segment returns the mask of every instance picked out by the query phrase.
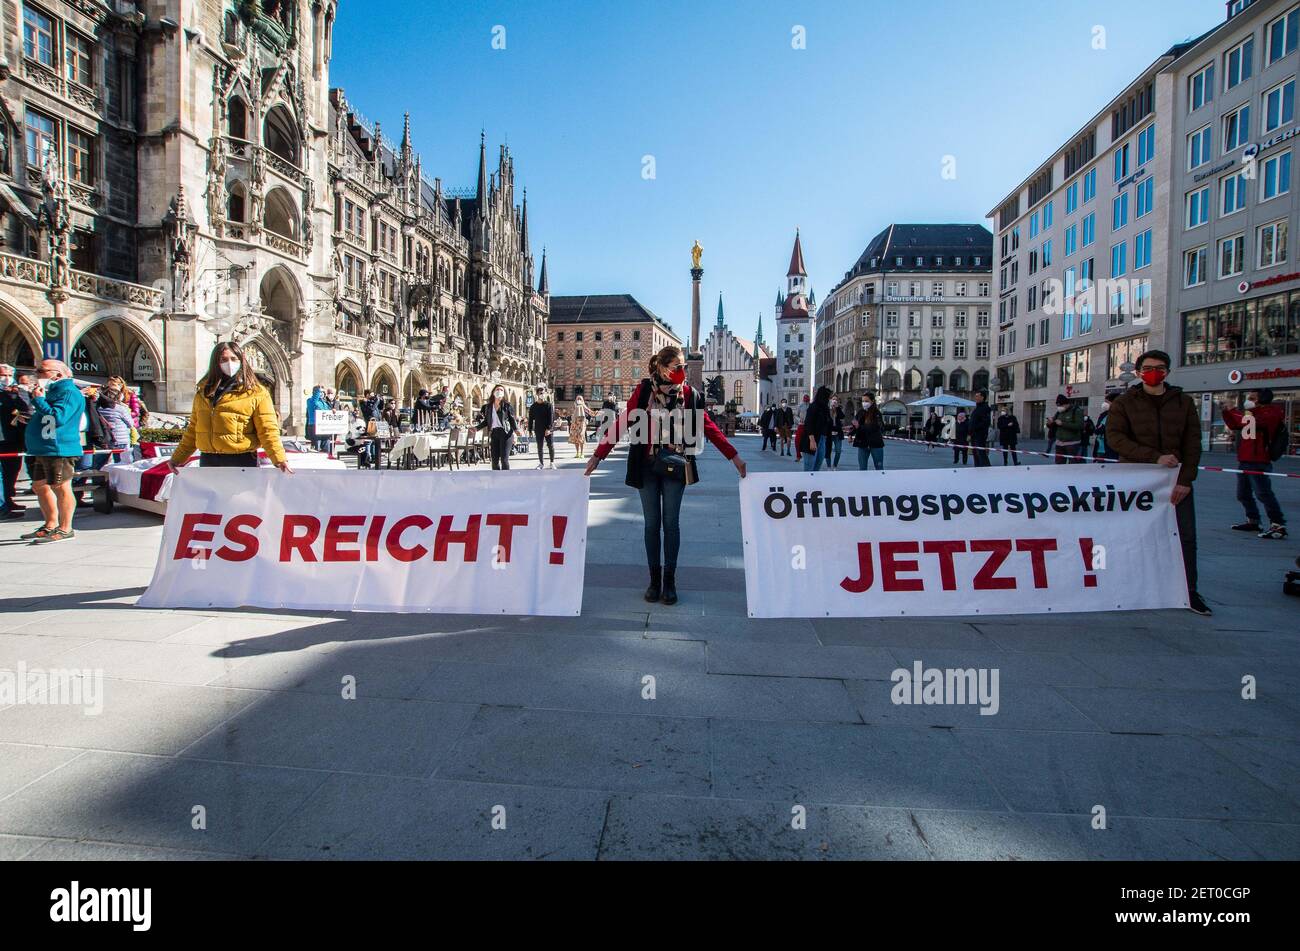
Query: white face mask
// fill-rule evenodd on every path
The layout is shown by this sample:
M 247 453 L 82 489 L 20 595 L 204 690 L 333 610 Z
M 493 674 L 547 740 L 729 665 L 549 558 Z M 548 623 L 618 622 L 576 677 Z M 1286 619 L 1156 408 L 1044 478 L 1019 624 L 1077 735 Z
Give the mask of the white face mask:
M 1247 410 L 1251 410 L 1255 408 L 1257 404 L 1254 400 L 1247 399 L 1243 403 L 1243 407 Z
M 227 360 L 220 363 L 219 367 L 222 373 L 229 377 L 233 377 L 239 373 L 242 365 L 240 361 L 236 360 Z
M 869 401 L 864 400 L 862 403 L 862 407 L 864 410 L 870 408 L 871 404 Z
M 499 390 L 494 392 L 494 398 L 500 400 L 504 398 L 504 392 Z

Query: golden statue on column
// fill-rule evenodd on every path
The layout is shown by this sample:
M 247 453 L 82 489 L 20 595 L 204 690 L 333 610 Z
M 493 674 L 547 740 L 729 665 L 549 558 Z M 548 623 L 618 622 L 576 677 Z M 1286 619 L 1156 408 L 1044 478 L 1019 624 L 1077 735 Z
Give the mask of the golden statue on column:
M 703 249 L 697 239 L 693 245 L 691 252 L 693 263 L 693 268 L 698 269 L 701 267 L 701 260 Z

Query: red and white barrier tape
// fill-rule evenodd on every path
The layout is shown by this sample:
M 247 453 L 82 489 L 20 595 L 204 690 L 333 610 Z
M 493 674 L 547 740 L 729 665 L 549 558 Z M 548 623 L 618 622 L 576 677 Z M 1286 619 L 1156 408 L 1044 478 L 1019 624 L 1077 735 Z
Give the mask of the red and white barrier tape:
M 129 449 L 124 448 L 120 449 L 89 449 L 84 451 L 81 455 L 91 455 L 118 454 L 130 451 Z M 23 453 L 0 453 L 0 458 L 20 458 L 31 457 L 36 454 Z M 42 456 L 39 458 L 50 458 L 47 456 Z M 66 458 L 79 458 L 75 456 Z
M 972 452 L 998 452 L 1031 455 L 1054 459 L 1059 458 L 1079 460 L 1088 463 L 1113 463 L 1118 464 L 1118 460 L 1052 452 L 1052 453 L 990 445 L 985 447 L 977 447 L 971 444 L 959 445 L 892 436 L 886 436 L 884 439 L 917 445 L 923 445 L 946 449 L 968 450 Z M 1282 478 L 1300 478 L 1300 473 L 1278 472 L 1268 472 L 1212 466 L 1196 466 L 1199 471 L 1254 475 Z

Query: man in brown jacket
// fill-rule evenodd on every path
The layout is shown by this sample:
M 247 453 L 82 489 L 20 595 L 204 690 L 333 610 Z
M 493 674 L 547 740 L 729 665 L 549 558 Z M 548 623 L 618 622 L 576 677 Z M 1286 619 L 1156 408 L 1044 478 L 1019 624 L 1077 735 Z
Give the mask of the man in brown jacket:
M 1197 591 L 1196 522 L 1192 489 L 1201 455 L 1201 423 L 1194 401 L 1179 388 L 1164 383 L 1170 368 L 1170 357 L 1164 351 L 1152 350 L 1144 353 L 1137 359 L 1136 368 L 1142 383 L 1113 400 L 1109 411 L 1106 439 L 1108 447 L 1116 452 L 1121 462 L 1156 464 L 1180 470 L 1172 496 L 1181 543 L 1191 611 L 1208 617 L 1212 613 Z

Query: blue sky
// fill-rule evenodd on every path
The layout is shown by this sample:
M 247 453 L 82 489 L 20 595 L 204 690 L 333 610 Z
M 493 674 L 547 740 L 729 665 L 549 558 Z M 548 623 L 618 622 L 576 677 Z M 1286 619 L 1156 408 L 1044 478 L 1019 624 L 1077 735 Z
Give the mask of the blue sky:
M 350 102 L 396 140 L 406 110 L 426 174 L 450 187 L 474 184 L 479 130 L 486 130 L 491 161 L 505 139 L 515 157 L 517 186 L 527 186 L 534 254 L 547 245 L 552 294 L 631 293 L 686 336 L 689 332 L 689 247 L 698 238 L 704 249 L 704 328 L 712 324 L 721 291 L 732 331 L 750 338 L 760 313 L 770 336 L 776 290 L 782 286 L 796 227 L 800 228 L 812 285 L 820 299 L 839 281 L 874 234 L 891 222 L 975 222 L 1168 46 L 1209 29 L 1225 16 L 1223 0 L 936 0 L 931 2 L 730 0 L 623 2 L 445 2 L 441 0 L 341 0 L 330 83 L 345 88 Z M 805 27 L 806 49 L 791 48 L 794 26 Z M 956 179 L 940 176 L 946 155 L 956 157 Z M 493 29 L 504 26 L 505 50 L 493 49 Z M 1104 27 L 1105 49 L 1093 49 L 1094 27 Z M 654 156 L 654 179 L 642 177 L 645 155 Z

